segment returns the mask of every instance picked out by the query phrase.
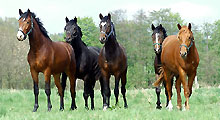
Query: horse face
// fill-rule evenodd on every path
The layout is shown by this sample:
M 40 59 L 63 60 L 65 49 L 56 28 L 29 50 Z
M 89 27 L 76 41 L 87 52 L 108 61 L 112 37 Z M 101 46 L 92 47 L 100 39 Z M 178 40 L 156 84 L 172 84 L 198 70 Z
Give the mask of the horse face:
M 179 29 L 178 38 L 178 39 L 180 43 L 180 54 L 183 58 L 187 56 L 187 54 L 193 43 L 194 38 L 193 35 L 192 31 L 191 30 L 191 24 L 189 23 L 188 27 L 186 26 L 181 27 L 179 24 L 177 25 Z
M 158 54 L 161 52 L 162 48 L 162 42 L 164 41 L 165 37 L 164 36 L 163 29 L 164 29 L 161 24 L 155 28 L 153 24 L 152 23 L 152 28 L 153 32 L 152 37 L 153 44 L 155 53 Z
M 70 20 L 69 22 L 69 20 L 66 16 L 66 27 L 65 25 L 64 30 L 66 34 L 66 39 L 65 37 L 66 41 L 66 42 L 71 43 L 74 38 L 78 37 L 79 33 L 78 34 L 79 29 L 77 23 L 77 19 L 75 16 L 74 20 Z
M 30 10 L 28 8 L 28 11 L 24 13 L 20 10 L 22 9 L 19 9 L 19 11 L 20 17 L 18 21 L 19 23 L 19 29 L 17 33 L 17 38 L 20 42 L 21 41 L 25 40 L 27 36 L 32 30 L 33 24 L 33 20 L 31 16 Z M 26 14 L 28 15 L 23 15 Z
M 109 13 L 108 16 L 103 17 L 101 13 L 100 12 L 99 16 L 101 20 L 100 25 L 99 23 L 100 31 L 100 35 L 99 39 L 102 44 L 103 44 L 107 41 L 109 36 L 108 36 L 111 31 L 111 26 L 112 28 L 111 23 L 111 16 Z

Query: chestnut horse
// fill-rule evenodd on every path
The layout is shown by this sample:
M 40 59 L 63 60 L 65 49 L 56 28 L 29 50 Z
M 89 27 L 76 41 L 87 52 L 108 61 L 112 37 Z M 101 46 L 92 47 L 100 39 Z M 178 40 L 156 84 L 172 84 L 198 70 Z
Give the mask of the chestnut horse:
M 94 87 L 97 79 L 98 81 L 98 78 L 101 82 L 102 80 L 100 68 L 98 62 L 98 58 L 100 51 L 100 49 L 96 47 L 87 47 L 87 45 L 81 40 L 82 36 L 83 35 L 80 27 L 78 26 L 76 16 L 74 19 L 70 20 L 66 17 L 66 25 L 64 29 L 64 30 L 66 34 L 66 42 L 70 44 L 73 48 L 75 52 L 76 62 L 76 78 L 82 79 L 84 82 L 84 91 L 83 95 L 85 102 L 85 108 L 88 109 L 88 98 L 90 95 L 91 101 L 91 108 L 93 111 L 94 107 Z M 62 84 L 63 90 L 65 90 L 66 82 L 66 74 L 62 74 Z
M 151 27 L 153 32 L 152 34 L 152 38 L 155 54 L 154 65 L 155 73 L 156 81 L 159 77 L 160 73 L 160 67 L 162 66 L 161 61 L 162 44 L 164 40 L 167 36 L 167 34 L 165 29 L 160 23 L 160 25 L 156 27 L 152 24 Z M 159 109 L 161 109 L 162 108 L 160 100 L 160 95 L 161 89 L 159 85 L 155 90 L 157 95 L 157 100 L 156 104 L 157 104 L 156 108 Z M 165 88 L 165 93 L 167 97 L 167 106 L 168 104 L 168 97 L 166 89 Z M 164 84 L 165 87 L 165 82 L 163 82 Z
M 171 110 L 173 106 L 172 107 L 171 99 L 172 95 L 171 78 L 173 75 L 178 76 L 177 81 L 176 79 L 177 99 L 177 108 L 181 109 L 182 108 L 181 103 L 181 97 L 180 95 L 181 85 L 182 82 L 184 90 L 184 95 L 186 99 L 185 104 L 185 108 L 189 110 L 189 97 L 191 96 L 192 92 L 192 88 L 193 82 L 197 72 L 197 68 L 199 63 L 199 56 L 196 48 L 194 39 L 193 34 L 191 30 L 191 24 L 189 23 L 188 27 L 186 26 L 181 27 L 180 24 L 177 24 L 179 31 L 178 35 L 176 35 L 168 36 L 163 43 L 162 54 L 161 53 L 162 68 L 163 74 L 161 74 L 162 77 L 159 78 L 155 85 L 157 86 L 163 76 L 166 84 L 166 88 L 168 92 L 169 102 L 168 106 L 166 107 L 170 110 Z M 187 76 L 188 78 L 188 84 L 187 81 Z
M 127 103 L 125 93 L 126 93 L 126 89 L 125 87 L 127 80 L 126 81 L 127 67 L 127 59 L 126 55 L 125 50 L 117 41 L 116 39 L 116 35 L 114 25 L 111 21 L 111 16 L 109 13 L 108 16 L 103 17 L 103 16 L 100 12 L 99 16 L 101 20 L 100 25 L 99 23 L 100 29 L 100 39 L 99 39 L 102 44 L 104 44 L 103 48 L 101 50 L 99 57 L 99 62 L 98 60 L 101 70 L 101 71 L 103 78 L 103 104 L 103 110 L 105 110 L 109 107 L 110 103 L 110 97 L 111 93 L 109 85 L 109 80 L 111 75 L 114 75 L 115 77 L 115 87 L 114 92 L 116 100 L 116 106 L 118 102 L 119 88 L 119 82 L 121 78 L 121 92 L 123 96 L 124 102 L 124 107 L 127 108 Z
M 28 35 L 29 39 L 30 49 L 27 57 L 30 68 L 30 71 L 32 76 L 34 87 L 35 103 L 34 107 L 33 112 L 36 112 L 39 106 L 38 103 L 38 96 L 39 92 L 38 81 L 38 76 L 39 72 L 43 72 L 45 79 L 45 92 L 47 96 L 48 110 L 49 111 L 50 111 L 52 107 L 50 97 L 51 92 L 50 87 L 51 75 L 53 75 L 55 83 L 58 89 L 58 92 L 60 96 L 60 110 L 64 110 L 63 91 L 60 82 L 60 76 L 62 72 L 65 72 L 68 76 L 70 80 L 70 89 L 71 93 L 72 101 L 71 109 L 75 109 L 75 73 L 76 69 L 75 56 L 73 48 L 68 43 L 62 42 L 53 42 L 49 37 L 39 18 L 36 18 L 35 14 L 31 12 L 30 12 L 29 8 L 24 14 L 19 8 L 20 19 L 19 17 L 19 29 L 17 34 L 17 38 L 20 42 L 21 41 L 25 40 Z

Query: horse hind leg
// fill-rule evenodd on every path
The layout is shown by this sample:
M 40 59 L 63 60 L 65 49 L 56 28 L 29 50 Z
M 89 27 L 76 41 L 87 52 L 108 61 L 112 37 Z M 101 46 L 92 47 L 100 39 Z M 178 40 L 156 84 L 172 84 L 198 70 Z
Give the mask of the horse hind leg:
M 64 104 L 63 95 L 63 91 L 60 81 L 60 74 L 56 74 L 58 75 L 54 75 L 54 79 L 56 87 L 58 88 L 58 92 L 60 97 L 60 110 L 63 111 L 64 109 Z
M 167 108 L 168 110 L 172 110 L 173 106 L 171 101 L 172 93 L 172 84 L 171 86 L 172 83 L 171 76 L 169 72 L 168 71 L 164 71 L 164 78 L 166 83 L 166 87 L 165 85 L 168 94 L 169 104 L 168 102 Z
M 83 95 L 85 103 L 85 108 L 88 109 L 90 108 L 88 108 L 88 104 L 89 90 L 89 79 L 85 78 L 87 79 L 84 79 L 84 90 Z
M 50 98 L 51 92 L 50 86 L 51 76 L 50 70 L 48 70 L 44 72 L 45 80 L 45 92 L 47 96 L 48 107 L 48 111 L 52 111 L 51 110 L 52 107 Z
M 126 75 L 127 73 L 127 68 L 122 75 L 121 78 L 121 92 L 123 96 L 124 103 L 124 107 L 127 108 L 128 107 L 126 97 L 126 88 L 125 88 L 127 81 Z

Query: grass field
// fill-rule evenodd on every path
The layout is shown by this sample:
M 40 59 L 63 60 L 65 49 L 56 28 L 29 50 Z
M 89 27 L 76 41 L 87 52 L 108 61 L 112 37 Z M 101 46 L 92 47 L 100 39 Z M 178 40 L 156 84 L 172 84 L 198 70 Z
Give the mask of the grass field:
M 156 95 L 154 89 L 129 90 L 127 91 L 128 109 L 123 109 L 123 100 L 121 94 L 119 100 L 119 106 L 115 107 L 115 99 L 112 90 L 111 103 L 112 108 L 106 111 L 102 111 L 102 98 L 99 90 L 95 90 L 95 110 L 88 110 L 84 109 L 84 100 L 82 94 L 82 90 L 77 91 L 76 103 L 78 108 L 74 111 L 69 110 L 71 101 L 69 91 L 65 91 L 65 110 L 61 112 L 59 109 L 59 97 L 57 93 L 56 89 L 52 89 L 51 99 L 53 107 L 51 112 L 47 112 L 46 96 L 44 90 L 40 90 L 39 99 L 39 110 L 35 113 L 32 112 L 34 101 L 34 96 L 32 90 L 0 90 L 0 119 L 5 120 L 25 120 L 35 119 L 39 120 L 41 119 L 45 120 L 50 119 L 56 120 L 67 119 L 75 119 L 79 120 L 86 119 L 84 120 L 97 119 L 112 119 L 116 120 L 121 119 L 129 120 L 138 119 L 162 119 L 177 120 L 182 119 L 187 120 L 191 119 L 206 120 L 220 119 L 220 88 L 202 88 L 194 90 L 190 100 L 190 111 L 181 111 L 176 108 L 176 91 L 173 92 L 174 94 L 172 101 L 174 108 L 172 111 L 168 111 L 165 107 L 165 100 L 164 89 L 161 96 L 163 108 L 160 110 L 155 109 Z M 182 98 L 184 98 L 182 91 Z

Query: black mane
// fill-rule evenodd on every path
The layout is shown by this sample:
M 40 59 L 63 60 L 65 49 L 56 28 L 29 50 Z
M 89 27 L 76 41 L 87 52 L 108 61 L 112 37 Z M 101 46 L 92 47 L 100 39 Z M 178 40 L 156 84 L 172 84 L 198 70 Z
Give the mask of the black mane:
M 160 33 L 158 32 L 162 31 L 164 35 L 164 40 L 167 36 L 167 34 L 165 28 L 160 26 L 161 25 L 157 26 L 154 30 L 153 33 Z
M 34 18 L 32 19 L 35 19 L 41 31 L 45 37 L 49 38 L 47 30 L 43 27 L 43 24 L 39 18 L 36 18 L 36 17 L 35 13 L 31 12 L 30 12 L 32 17 Z M 28 17 L 28 13 L 26 12 L 22 14 L 19 19 L 24 18 L 26 19 Z

